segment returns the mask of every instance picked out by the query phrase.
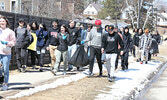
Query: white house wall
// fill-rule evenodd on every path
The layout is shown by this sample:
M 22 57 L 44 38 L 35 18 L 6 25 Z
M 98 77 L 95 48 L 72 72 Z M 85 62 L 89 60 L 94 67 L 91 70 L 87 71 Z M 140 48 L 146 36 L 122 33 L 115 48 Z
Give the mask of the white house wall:
M 91 5 L 90 5 L 84 10 L 83 14 L 86 15 L 98 15 L 98 13 L 96 9 Z

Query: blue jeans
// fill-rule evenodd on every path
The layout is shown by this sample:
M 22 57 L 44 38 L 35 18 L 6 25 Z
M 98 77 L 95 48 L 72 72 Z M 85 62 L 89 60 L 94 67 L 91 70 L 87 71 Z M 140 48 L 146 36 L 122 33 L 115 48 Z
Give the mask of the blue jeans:
M 1 62 L 0 63 L 2 63 L 2 69 L 0 71 L 0 76 L 2 76 L 4 72 L 4 82 L 4 83 L 8 83 L 9 77 L 9 66 L 11 58 L 11 55 L 1 55 L 0 53 L 0 58 Z
M 70 46 L 68 46 L 68 59 L 70 60 L 73 55 L 77 49 L 78 45 L 74 44 Z M 69 65 L 68 68 L 73 68 L 73 66 L 71 65 Z

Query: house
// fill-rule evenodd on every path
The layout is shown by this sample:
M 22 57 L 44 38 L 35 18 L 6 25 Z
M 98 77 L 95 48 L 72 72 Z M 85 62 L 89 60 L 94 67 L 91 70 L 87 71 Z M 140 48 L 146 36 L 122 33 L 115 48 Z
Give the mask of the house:
M 163 12 L 165 13 L 159 13 L 157 17 L 157 25 L 163 27 L 167 27 L 167 13 Z
M 100 13 L 101 9 L 101 5 L 93 3 L 89 5 L 88 6 L 83 12 L 83 16 L 90 16 L 97 17 L 99 11 Z
M 8 12 L 19 13 L 20 11 L 20 5 L 19 7 L 20 3 L 21 0 L 0 0 L 0 11 L 4 11 Z

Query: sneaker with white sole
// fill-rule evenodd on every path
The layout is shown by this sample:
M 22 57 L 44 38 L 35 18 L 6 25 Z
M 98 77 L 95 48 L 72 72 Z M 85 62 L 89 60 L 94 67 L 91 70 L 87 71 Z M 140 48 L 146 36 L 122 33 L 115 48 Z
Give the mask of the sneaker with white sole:
M 8 86 L 7 85 L 3 85 L 1 90 L 3 91 L 8 90 Z
M 63 75 L 66 75 L 66 71 L 65 72 L 64 70 Z
M 56 76 L 56 71 L 52 70 L 51 69 L 52 74 Z

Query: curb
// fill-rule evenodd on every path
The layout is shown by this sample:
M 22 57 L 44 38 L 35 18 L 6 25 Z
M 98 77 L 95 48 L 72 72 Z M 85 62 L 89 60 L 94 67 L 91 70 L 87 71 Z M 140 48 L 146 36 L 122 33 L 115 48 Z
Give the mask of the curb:
M 156 78 L 158 77 L 156 77 L 159 73 L 160 75 L 160 71 L 162 73 L 164 69 L 162 69 L 166 66 L 164 65 L 167 65 L 167 60 L 161 64 L 157 69 L 157 71 L 150 73 L 147 77 L 147 78 L 149 82 L 143 86 L 143 88 L 139 90 L 137 88 L 139 87 L 137 87 L 133 90 L 131 91 L 129 95 L 122 98 L 122 100 L 139 100 L 142 96 L 143 98 L 143 94 L 146 93 L 149 88 L 149 87 L 155 79 Z M 144 85 L 142 84 L 145 83 L 146 80 L 143 80 L 140 84 L 140 85 Z

